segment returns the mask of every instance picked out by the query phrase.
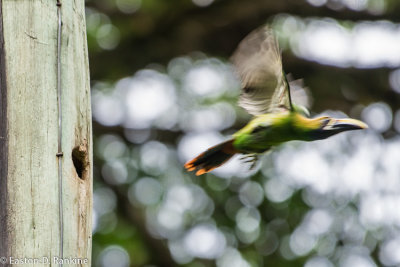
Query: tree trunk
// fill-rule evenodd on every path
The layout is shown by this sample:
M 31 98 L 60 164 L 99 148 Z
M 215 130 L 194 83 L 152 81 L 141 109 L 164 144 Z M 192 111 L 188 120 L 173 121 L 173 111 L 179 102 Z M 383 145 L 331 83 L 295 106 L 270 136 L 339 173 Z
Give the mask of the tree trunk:
M 22 1 L 2 0 L 0 6 L 0 178 L 0 257 L 0 264 L 5 261 L 9 264 L 22 262 L 57 265 L 62 262 L 56 260 L 62 256 L 65 260 L 63 264 L 73 261 L 90 267 L 91 255 L 92 183 L 92 150 L 90 92 L 84 6 L 84 0 L 61 1 L 62 25 L 60 63 L 61 77 L 61 97 L 58 98 L 58 78 L 57 72 L 58 44 L 58 8 L 56 0 L 50 1 L 28 0 Z M 60 117 L 62 129 L 61 148 L 62 153 L 57 158 L 58 147 L 59 121 Z M 59 165 L 61 160 L 62 188 L 60 192 Z M 59 105 L 62 111 L 59 115 Z M 60 202 L 62 204 L 60 217 Z M 58 99 L 62 102 L 58 105 Z

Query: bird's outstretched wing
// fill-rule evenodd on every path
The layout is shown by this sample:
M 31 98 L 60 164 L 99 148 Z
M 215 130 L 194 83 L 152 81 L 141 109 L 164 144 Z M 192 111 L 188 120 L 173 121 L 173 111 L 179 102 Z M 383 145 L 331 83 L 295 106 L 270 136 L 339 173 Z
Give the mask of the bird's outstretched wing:
M 242 92 L 239 101 L 239 105 L 252 115 L 258 115 L 278 111 L 284 109 L 293 109 L 290 97 L 290 89 L 285 75 L 282 66 L 281 54 L 277 40 L 272 29 L 268 26 L 263 26 L 250 33 L 239 45 L 231 58 L 231 60 L 241 81 Z

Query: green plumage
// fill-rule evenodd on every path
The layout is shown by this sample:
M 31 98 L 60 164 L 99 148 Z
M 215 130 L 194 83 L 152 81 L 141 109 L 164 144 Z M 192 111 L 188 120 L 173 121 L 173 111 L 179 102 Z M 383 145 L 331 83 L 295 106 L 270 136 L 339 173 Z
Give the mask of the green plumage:
M 296 123 L 297 117 L 302 116 L 297 113 L 285 111 L 287 112 L 275 113 L 271 113 L 257 116 L 252 120 L 243 128 L 232 136 L 235 138 L 233 144 L 236 149 L 243 153 L 261 153 L 269 149 L 269 148 L 290 140 L 308 140 L 307 129 L 299 123 Z
M 200 175 L 208 172 L 223 164 L 236 153 L 248 154 L 251 158 L 250 162 L 254 163 L 257 158 L 257 154 L 262 153 L 273 147 L 292 140 L 312 141 L 324 139 L 341 132 L 367 128 L 367 125 L 360 121 L 352 119 L 337 119 L 329 117 L 308 118 L 310 112 L 304 107 L 292 102 L 291 87 L 302 89 L 297 81 L 289 82 L 282 68 L 282 61 L 277 41 L 271 28 L 267 26 L 258 29 L 248 35 L 239 45 L 231 59 L 241 81 L 242 93 L 239 99 L 239 105 L 255 117 L 247 125 L 234 134 L 232 139 L 211 148 L 184 165 L 189 171 L 196 170 L 196 175 Z

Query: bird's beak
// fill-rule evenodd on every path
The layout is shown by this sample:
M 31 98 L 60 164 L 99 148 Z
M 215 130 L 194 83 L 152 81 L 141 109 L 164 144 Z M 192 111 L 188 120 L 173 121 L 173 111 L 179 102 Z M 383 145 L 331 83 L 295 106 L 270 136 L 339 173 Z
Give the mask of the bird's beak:
M 324 126 L 323 130 L 332 130 L 336 132 L 340 132 L 345 131 L 363 129 L 367 129 L 368 125 L 361 121 L 354 119 L 349 118 L 346 118 L 342 119 L 331 119 L 331 120 L 328 124 Z

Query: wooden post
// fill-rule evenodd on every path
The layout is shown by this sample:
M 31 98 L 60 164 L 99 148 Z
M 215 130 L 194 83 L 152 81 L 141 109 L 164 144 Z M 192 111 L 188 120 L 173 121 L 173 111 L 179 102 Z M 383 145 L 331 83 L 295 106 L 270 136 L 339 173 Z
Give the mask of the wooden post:
M 63 154 L 60 158 L 62 165 L 62 195 L 63 243 L 61 247 L 60 216 L 59 166 L 57 157 L 59 121 L 57 85 L 57 60 L 58 8 L 56 0 L 41 1 L 37 0 L 18 1 L 12 0 L 2 0 L 0 6 L 0 199 L 0 258 L 0 263 L 32 263 L 55 266 L 61 263 L 58 259 L 62 256 L 65 264 L 69 263 L 87 266 L 91 265 L 92 185 L 92 147 L 90 91 L 84 5 L 84 0 L 61 0 L 62 25 L 60 63 L 62 132 L 61 147 Z

